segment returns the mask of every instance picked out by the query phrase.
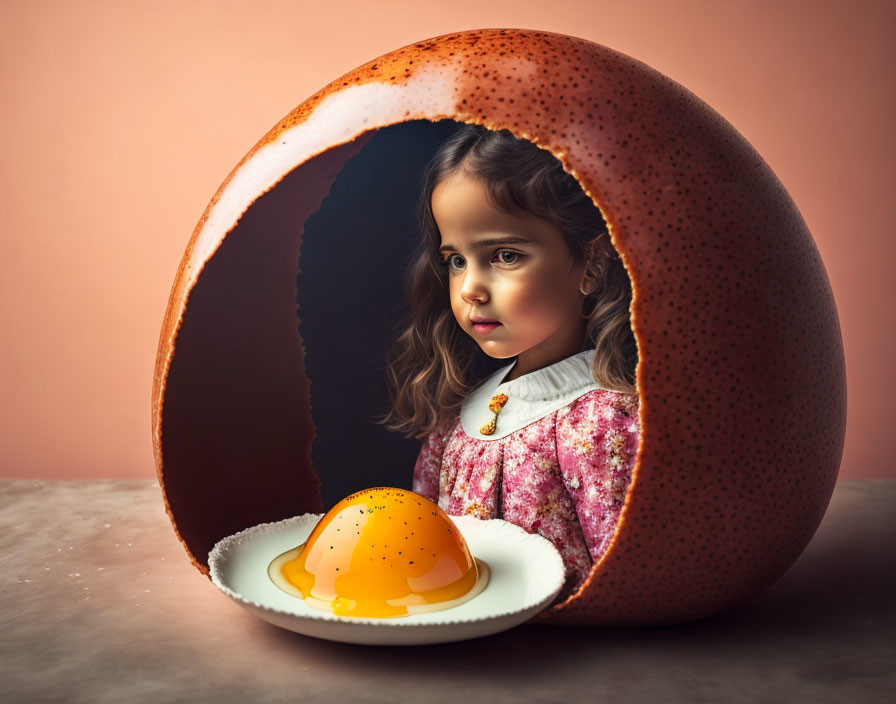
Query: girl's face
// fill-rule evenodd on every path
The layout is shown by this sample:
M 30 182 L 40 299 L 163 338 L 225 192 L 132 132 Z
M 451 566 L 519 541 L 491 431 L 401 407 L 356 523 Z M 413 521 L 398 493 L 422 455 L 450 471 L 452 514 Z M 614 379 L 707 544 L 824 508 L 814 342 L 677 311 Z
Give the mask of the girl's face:
M 579 291 L 585 266 L 574 264 L 568 247 L 559 229 L 549 221 L 527 214 L 506 214 L 488 203 L 486 186 L 462 168 L 440 181 L 433 191 L 431 205 L 441 236 L 440 252 L 447 270 L 452 311 L 460 327 L 476 341 L 484 352 L 494 358 L 519 357 L 507 380 L 513 379 L 551 364 L 581 351 L 586 322 L 580 311 L 585 296 Z

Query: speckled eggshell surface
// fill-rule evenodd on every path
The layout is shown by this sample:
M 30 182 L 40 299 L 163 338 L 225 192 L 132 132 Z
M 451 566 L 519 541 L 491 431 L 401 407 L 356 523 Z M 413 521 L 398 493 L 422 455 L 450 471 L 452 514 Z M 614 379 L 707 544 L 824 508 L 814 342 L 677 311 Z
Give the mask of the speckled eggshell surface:
M 217 192 L 193 233 L 174 285 L 160 341 L 153 392 L 153 434 L 158 472 L 173 523 L 194 563 L 207 574 L 207 552 L 217 540 L 248 526 L 321 509 L 318 477 L 310 465 L 311 409 L 293 308 L 264 313 L 278 297 L 293 301 L 301 224 L 319 205 L 340 169 L 377 128 L 411 120 L 448 118 L 511 131 L 555 153 L 600 208 L 633 284 L 631 318 L 639 352 L 641 447 L 615 540 L 579 592 L 536 617 L 539 621 L 583 625 L 642 625 L 678 622 L 717 613 L 763 590 L 790 566 L 814 534 L 831 497 L 843 449 L 846 407 L 845 365 L 837 311 L 822 261 L 804 222 L 787 192 L 763 160 L 729 123 L 682 86 L 628 56 L 583 39 L 534 30 L 488 29 L 441 36 L 398 49 L 338 79 L 294 109 L 247 154 Z M 239 341 L 252 336 L 264 359 L 247 356 Z M 295 228 L 270 227 L 277 217 L 295 220 Z M 291 181 L 291 199 L 278 195 L 279 185 Z M 262 197 L 268 200 L 263 216 L 251 207 Z

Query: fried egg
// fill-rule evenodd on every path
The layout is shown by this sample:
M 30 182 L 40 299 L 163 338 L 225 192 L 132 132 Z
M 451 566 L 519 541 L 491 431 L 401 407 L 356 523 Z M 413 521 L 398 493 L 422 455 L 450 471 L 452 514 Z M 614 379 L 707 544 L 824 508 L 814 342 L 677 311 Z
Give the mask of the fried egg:
M 322 517 L 304 543 L 274 559 L 268 569 L 269 576 L 281 590 L 303 599 L 310 607 L 340 616 L 386 618 L 451 608 L 471 599 L 487 585 L 488 566 L 473 557 L 461 533 L 447 515 L 433 502 L 415 493 L 397 488 L 377 487 L 352 494 L 339 502 Z

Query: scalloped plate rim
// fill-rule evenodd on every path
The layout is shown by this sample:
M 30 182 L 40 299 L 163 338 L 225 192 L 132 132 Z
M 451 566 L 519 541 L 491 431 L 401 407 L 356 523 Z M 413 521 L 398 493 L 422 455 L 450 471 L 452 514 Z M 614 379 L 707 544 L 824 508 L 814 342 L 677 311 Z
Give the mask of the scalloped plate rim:
M 527 554 L 545 563 L 538 568 L 544 584 L 540 586 L 527 577 L 527 559 L 521 550 L 502 551 L 502 558 L 510 557 L 518 576 L 526 580 L 523 598 L 518 599 L 514 608 L 497 611 L 483 611 L 460 618 L 444 618 L 459 609 L 471 611 L 477 601 L 484 603 L 484 596 L 492 588 L 491 597 L 511 575 L 506 567 L 500 567 L 496 585 L 495 565 L 487 559 L 492 575 L 483 592 L 464 604 L 450 609 L 398 618 L 380 619 L 337 616 L 311 609 L 296 598 L 296 611 L 290 611 L 257 601 L 229 585 L 228 571 L 236 553 L 250 549 L 261 540 L 281 540 L 282 552 L 296 546 L 296 534 L 303 541 L 323 514 L 306 514 L 279 521 L 255 525 L 219 540 L 209 553 L 209 574 L 216 587 L 231 599 L 265 621 L 300 634 L 348 643 L 394 645 L 448 642 L 491 635 L 514 627 L 528 620 L 552 602 L 563 586 L 566 571 L 560 554 L 549 540 L 501 519 L 482 520 L 471 516 L 449 516 L 467 541 L 474 556 L 480 559 L 484 542 L 486 550 L 503 550 L 509 541 L 519 541 Z M 267 564 L 277 555 L 267 548 Z

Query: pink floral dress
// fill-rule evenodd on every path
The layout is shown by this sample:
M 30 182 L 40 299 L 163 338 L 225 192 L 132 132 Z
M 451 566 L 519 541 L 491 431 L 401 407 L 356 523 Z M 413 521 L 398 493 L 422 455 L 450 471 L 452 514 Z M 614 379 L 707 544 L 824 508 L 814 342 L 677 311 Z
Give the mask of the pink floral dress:
M 586 577 L 593 563 L 603 555 L 613 534 L 625 498 L 640 441 L 639 397 L 602 389 L 592 379 L 589 366 L 594 350 L 589 350 L 508 382 L 500 383 L 514 365 L 503 368 L 484 381 L 465 402 L 459 413 L 445 419 L 424 441 L 414 469 L 413 490 L 433 500 L 450 515 L 472 515 L 482 519 L 501 518 L 551 541 L 563 557 L 567 578 L 558 600 L 571 594 Z M 507 397 L 499 411 L 489 410 L 489 402 L 501 394 Z

